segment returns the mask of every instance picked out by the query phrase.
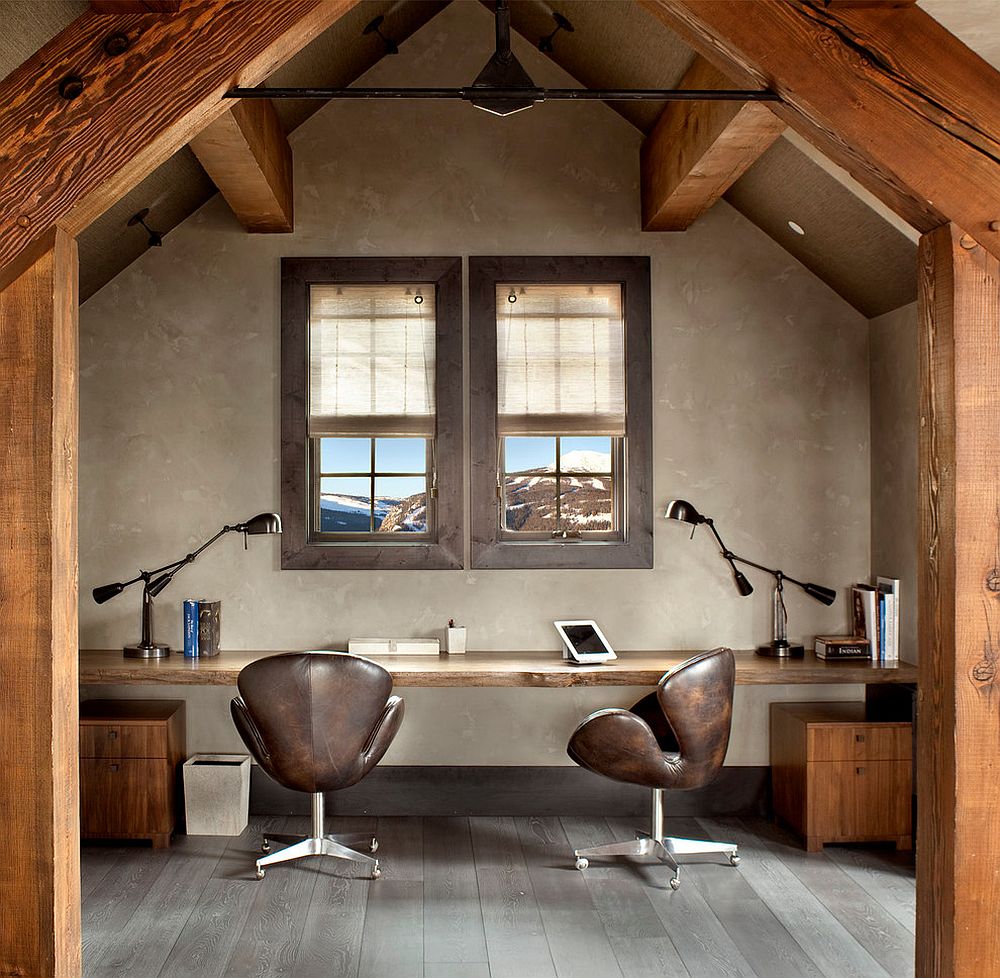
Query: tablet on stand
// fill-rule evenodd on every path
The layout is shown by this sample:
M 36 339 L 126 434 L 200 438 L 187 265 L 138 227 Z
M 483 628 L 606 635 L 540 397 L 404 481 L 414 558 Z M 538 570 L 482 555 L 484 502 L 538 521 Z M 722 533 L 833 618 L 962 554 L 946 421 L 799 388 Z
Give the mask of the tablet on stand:
M 563 659 L 583 664 L 600 663 L 618 658 L 606 638 L 594 620 L 570 620 L 568 621 L 555 621 L 554 624 L 563 641 Z

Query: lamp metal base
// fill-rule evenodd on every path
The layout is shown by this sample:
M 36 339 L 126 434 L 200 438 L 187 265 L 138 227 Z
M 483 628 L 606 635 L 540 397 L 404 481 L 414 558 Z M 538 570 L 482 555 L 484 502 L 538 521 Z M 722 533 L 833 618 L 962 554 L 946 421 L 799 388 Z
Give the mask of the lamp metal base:
M 804 658 L 804 646 L 800 645 L 792 645 L 787 643 L 774 642 L 759 646 L 756 650 L 756 654 L 763 657 L 786 658 Z
M 166 657 L 170 655 L 170 647 L 165 644 L 156 642 L 147 644 L 138 643 L 131 645 L 123 646 L 123 653 L 125 658 L 156 659 Z

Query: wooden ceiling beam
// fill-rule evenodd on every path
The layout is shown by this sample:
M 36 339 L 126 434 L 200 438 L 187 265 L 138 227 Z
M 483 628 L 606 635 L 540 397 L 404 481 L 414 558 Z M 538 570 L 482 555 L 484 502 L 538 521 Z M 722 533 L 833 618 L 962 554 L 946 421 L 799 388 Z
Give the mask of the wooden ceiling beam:
M 644 231 L 683 231 L 716 202 L 746 171 L 786 128 L 786 123 L 777 117 L 764 102 L 671 102 L 666 105 L 653 129 L 643 142 L 640 157 L 642 213 L 642 226 Z M 729 78 L 702 57 L 697 56 L 678 87 L 684 89 L 724 89 L 733 87 Z
M 264 99 L 247 99 L 237 103 L 227 112 L 214 121 L 192 140 L 190 147 L 245 229 L 252 233 L 283 233 L 293 231 L 293 186 L 291 149 L 272 102 Z
M 740 4 L 719 0 L 639 0 L 644 6 L 738 84 L 770 88 L 782 96 L 784 103 L 772 103 L 772 110 L 918 230 L 926 232 L 952 220 L 965 229 L 1000 258 L 1000 234 L 989 226 L 1000 218 L 1000 74 L 916 5 L 854 8 L 828 7 L 820 0 L 756 0 Z
M 91 10 L 97 13 L 112 14 L 151 13 L 177 13 L 181 6 L 181 0 L 90 0 Z
M 232 106 L 221 97 L 232 85 L 255 86 L 356 4 L 357 0 L 201 0 L 170 16 L 138 14 L 117 18 L 113 31 L 127 33 L 132 45 L 122 56 L 110 57 L 102 47 L 110 29 L 107 15 L 86 12 L 0 83 L 0 254 L 0 287 L 26 268 L 44 249 L 45 236 L 56 226 L 75 236 L 142 179 Z M 83 91 L 70 102 L 59 95 L 59 82 L 71 74 L 84 82 Z

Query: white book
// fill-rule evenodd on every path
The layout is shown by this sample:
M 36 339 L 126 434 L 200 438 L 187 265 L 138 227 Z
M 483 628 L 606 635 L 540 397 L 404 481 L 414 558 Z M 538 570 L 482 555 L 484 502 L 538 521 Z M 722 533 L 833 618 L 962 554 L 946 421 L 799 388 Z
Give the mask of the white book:
M 885 649 L 885 661 L 891 663 L 898 662 L 899 658 L 900 614 L 899 600 L 900 580 L 880 576 L 876 578 L 877 589 L 885 595 L 886 636 Z

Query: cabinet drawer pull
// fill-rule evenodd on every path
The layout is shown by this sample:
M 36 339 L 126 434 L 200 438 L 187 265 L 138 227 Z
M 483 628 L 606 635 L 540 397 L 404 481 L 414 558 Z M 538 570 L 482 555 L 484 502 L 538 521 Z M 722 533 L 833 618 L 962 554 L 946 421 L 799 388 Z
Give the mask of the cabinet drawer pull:
M 107 733 L 110 740 L 116 740 L 118 736 L 118 732 L 115 730 L 111 730 Z
M 110 771 L 115 772 L 119 771 L 119 765 L 117 764 L 111 764 L 110 767 Z
M 856 774 L 859 775 L 864 775 L 865 771 L 865 767 L 856 767 Z
M 854 737 L 857 743 L 865 743 L 865 739 L 866 739 L 864 734 L 858 734 Z

